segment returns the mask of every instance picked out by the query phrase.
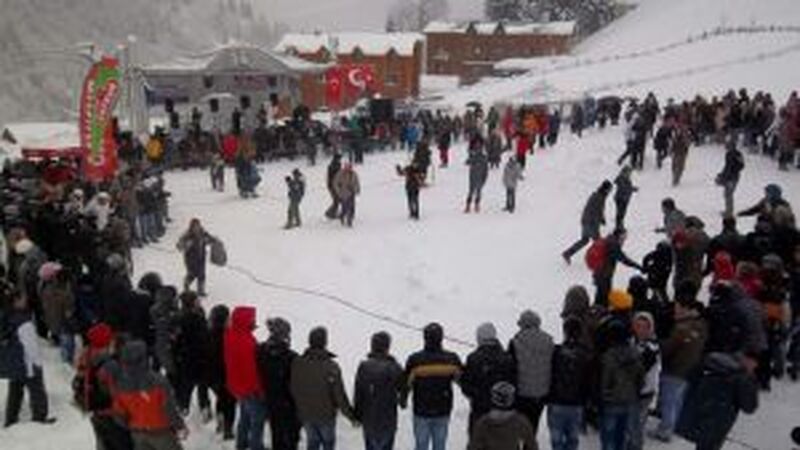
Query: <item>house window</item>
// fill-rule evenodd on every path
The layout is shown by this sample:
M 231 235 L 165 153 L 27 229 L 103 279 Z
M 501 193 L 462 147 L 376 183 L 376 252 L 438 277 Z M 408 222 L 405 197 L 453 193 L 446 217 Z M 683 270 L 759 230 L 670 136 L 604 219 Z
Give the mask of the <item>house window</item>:
M 448 51 L 443 48 L 439 48 L 434 54 L 433 59 L 437 61 L 449 61 L 450 57 L 450 55 Z
M 386 74 L 385 81 L 385 85 L 390 86 L 395 86 L 399 85 L 400 81 L 400 77 L 398 73 L 394 72 L 389 72 Z
M 268 87 L 273 88 L 275 88 L 277 85 L 278 84 L 276 76 L 268 76 L 267 81 Z
M 363 60 L 364 56 L 364 54 L 362 50 L 358 47 L 357 47 L 353 50 L 352 54 L 354 60 L 359 61 Z
M 482 55 L 482 50 L 480 46 L 475 46 L 473 49 L 473 53 L 475 56 L 479 56 Z

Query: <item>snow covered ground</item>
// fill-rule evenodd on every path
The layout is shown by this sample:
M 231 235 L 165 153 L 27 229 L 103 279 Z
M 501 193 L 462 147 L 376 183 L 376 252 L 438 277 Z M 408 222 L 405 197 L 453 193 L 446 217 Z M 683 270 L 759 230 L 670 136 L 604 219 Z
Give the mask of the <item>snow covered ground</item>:
M 463 214 L 467 175 L 463 145 L 456 148 L 453 166 L 435 172 L 435 182 L 421 193 L 422 221 L 407 220 L 402 179 L 396 176 L 393 166 L 409 157 L 400 151 L 370 156 L 359 170 L 363 187 L 354 228 L 347 229 L 322 218 L 329 199 L 324 186 L 324 163 L 307 169 L 304 162 L 282 162 L 264 166 L 265 184 L 258 199 L 243 201 L 235 195 L 230 171 L 226 193 L 213 192 L 203 170 L 169 174 L 174 223 L 160 245 L 135 252 L 137 276 L 154 269 L 178 285 L 183 272 L 181 258 L 171 250 L 191 217 L 201 218 L 208 230 L 227 242 L 230 267 L 210 269 L 208 307 L 216 303 L 258 306 L 260 325 L 269 316 L 284 316 L 293 323 L 294 348 L 304 350 L 308 329 L 320 324 L 330 327 L 330 347 L 337 355 L 350 390 L 358 361 L 366 355 L 370 334 L 383 328 L 394 336 L 393 353 L 403 360 L 422 345 L 421 334 L 368 316 L 326 298 L 278 289 L 257 282 L 235 269 L 245 269 L 262 281 L 322 291 L 365 309 L 421 327 L 432 320 L 441 322 L 449 336 L 474 343 L 474 330 L 482 321 L 494 321 L 504 342 L 512 337 L 519 312 L 528 307 L 542 314 L 545 329 L 560 338 L 560 310 L 564 292 L 574 282 L 590 286 L 590 275 L 579 257 L 571 267 L 565 265 L 558 254 L 579 235 L 579 213 L 589 193 L 618 170 L 614 161 L 621 151 L 622 130 L 591 131 L 581 140 L 565 135 L 557 147 L 539 152 L 530 161 L 518 197 L 518 212 L 512 216 L 501 211 L 504 196 L 499 170 L 490 174 L 480 214 Z M 722 164 L 723 150 L 715 146 L 692 149 L 683 185 L 673 190 L 668 169 L 657 172 L 650 152 L 644 173 L 634 175 L 640 190 L 630 206 L 628 253 L 638 260 L 659 241 L 653 230 L 660 222 L 659 203 L 664 196 L 673 196 L 681 208 L 704 219 L 710 234 L 718 233 L 722 194 L 712 181 Z M 69 372 L 57 362 L 56 352 L 49 351 L 46 378 L 58 424 L 47 428 L 26 424 L 0 431 L 3 450 L 90 449 L 92 436 L 88 421 L 69 406 Z M 790 449 L 788 433 L 800 416 L 800 385 L 779 382 L 772 393 L 761 395 L 762 406 L 754 417 L 741 417 L 731 437 L 752 447 L 729 443 L 727 449 L 757 448 L 763 450 Z M 790 201 L 800 206 L 800 177 L 797 172 L 780 173 L 773 162 L 749 155 L 737 198 L 740 208 L 757 200 L 767 182 L 779 182 Z M 302 205 L 303 229 L 283 231 L 286 205 L 283 177 L 298 164 L 308 177 L 309 191 Z M 207 450 L 233 447 L 221 444 L 193 413 L 187 449 Z M 465 448 L 468 407 L 459 393 L 451 427 L 450 449 Z M 362 447 L 360 433 L 341 420 L 339 428 L 340 448 L 348 450 Z M 398 449 L 412 448 L 411 416 L 404 411 L 399 419 Z M 689 448 L 688 444 L 676 442 L 669 446 L 648 442 L 648 447 L 668 450 Z M 581 448 L 599 448 L 597 435 L 584 436 Z M 465 357 L 471 348 L 451 341 L 445 345 Z M 631 273 L 624 268 L 617 273 L 616 284 L 623 287 Z M 543 448 L 549 448 L 544 420 L 538 437 Z M 613 217 L 613 204 L 608 204 L 607 217 Z M 752 221 L 743 221 L 742 229 L 752 228 Z M 265 326 L 256 331 L 263 339 Z
M 671 96 L 681 100 L 700 94 L 709 96 L 720 95 L 722 89 L 745 87 L 770 91 L 780 103 L 799 86 L 793 68 L 800 64 L 800 3 L 795 0 L 644 0 L 636 9 L 578 45 L 574 52 L 575 61 L 559 65 L 562 69 L 545 74 L 532 73 L 507 79 L 485 81 L 467 89 L 451 91 L 441 103 L 462 107 L 473 99 L 488 104 L 524 99 L 528 103 L 536 100 L 537 95 L 526 95 L 546 84 L 549 91 L 548 100 L 573 100 L 587 93 L 600 96 L 614 94 L 642 96 L 651 90 L 662 99 Z M 717 29 L 724 29 L 725 33 L 715 34 Z

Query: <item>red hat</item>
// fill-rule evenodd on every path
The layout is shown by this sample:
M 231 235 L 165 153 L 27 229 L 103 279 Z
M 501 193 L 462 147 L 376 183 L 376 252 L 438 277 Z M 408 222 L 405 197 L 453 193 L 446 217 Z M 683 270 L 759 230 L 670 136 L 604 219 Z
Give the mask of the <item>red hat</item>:
M 94 348 L 104 348 L 110 345 L 114 337 L 112 328 L 104 323 L 98 323 L 90 328 L 87 333 L 87 338 L 91 347 Z
M 729 281 L 735 279 L 736 272 L 730 255 L 727 252 L 721 251 L 715 255 L 713 265 L 714 263 L 714 273 L 717 281 Z

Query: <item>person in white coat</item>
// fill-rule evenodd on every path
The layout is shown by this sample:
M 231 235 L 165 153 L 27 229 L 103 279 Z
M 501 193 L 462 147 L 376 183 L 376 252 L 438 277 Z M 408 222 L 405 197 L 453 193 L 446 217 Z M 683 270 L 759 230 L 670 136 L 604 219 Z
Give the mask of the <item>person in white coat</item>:
M 28 390 L 32 421 L 44 424 L 51 424 L 55 422 L 54 418 L 48 416 L 48 400 L 43 377 L 43 363 L 36 330 L 24 296 L 16 295 L 8 312 L 8 328 L 16 333 L 16 343 L 12 342 L 11 347 L 16 348 L 15 354 L 18 356 L 10 363 L 11 367 L 3 368 L 9 375 L 8 391 L 6 405 L 4 427 L 9 427 L 19 422 L 19 415 L 25 390 Z
M 104 231 L 108 224 L 110 216 L 112 212 L 111 201 L 110 195 L 106 192 L 100 192 L 92 198 L 92 200 L 86 205 L 85 212 L 85 216 L 95 218 L 96 229 L 100 232 Z

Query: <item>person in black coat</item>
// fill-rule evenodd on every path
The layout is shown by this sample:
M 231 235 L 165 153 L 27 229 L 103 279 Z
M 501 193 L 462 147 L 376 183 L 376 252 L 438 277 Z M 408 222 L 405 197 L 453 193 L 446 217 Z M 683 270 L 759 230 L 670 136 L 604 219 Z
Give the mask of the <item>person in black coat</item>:
M 201 296 L 205 296 L 205 286 L 207 257 L 207 247 L 216 241 L 202 226 L 198 218 L 193 218 L 190 222 L 189 228 L 181 237 L 177 245 L 177 249 L 183 254 L 186 271 L 186 275 L 184 281 L 184 290 L 188 291 L 191 284 L 197 279 L 197 293 Z
M 334 180 L 336 176 L 342 168 L 341 158 L 341 154 L 335 153 L 332 158 L 332 159 L 327 168 L 326 185 L 332 199 L 332 203 L 326 211 L 325 216 L 329 219 L 337 219 L 339 216 L 340 203 L 339 198 L 334 188 Z
M 551 382 L 547 401 L 548 405 L 547 416 L 551 439 L 551 445 L 554 450 L 579 448 L 579 433 L 583 422 L 584 408 L 591 394 L 592 384 L 592 372 L 591 368 L 593 356 L 590 350 L 581 342 L 584 326 L 579 318 L 574 317 L 567 317 L 563 324 L 564 342 L 555 347 L 551 364 Z
M 463 393 L 470 400 L 469 431 L 470 435 L 477 420 L 490 411 L 492 407 L 491 396 L 492 386 L 503 381 L 511 383 L 515 383 L 516 371 L 513 357 L 503 349 L 502 345 L 497 338 L 496 329 L 491 323 L 484 323 L 478 327 L 476 334 L 478 346 L 467 358 L 460 384 Z
M 713 262 L 717 254 L 724 251 L 731 256 L 732 262 L 735 266 L 741 258 L 743 254 L 745 245 L 745 237 L 738 231 L 736 218 L 732 216 L 725 216 L 722 222 L 722 231 L 710 240 L 707 252 L 705 275 L 713 273 Z
M 266 324 L 269 331 L 269 339 L 258 346 L 256 357 L 261 384 L 265 389 L 265 400 L 267 409 L 270 413 L 270 422 L 272 441 L 272 450 L 296 450 L 298 446 L 301 423 L 298 417 L 296 405 L 290 389 L 292 364 L 299 355 L 290 348 L 291 325 L 285 320 L 277 317 L 267 320 Z
M 173 383 L 175 390 L 177 405 L 184 415 L 188 414 L 191 401 L 191 396 L 196 386 L 206 386 L 210 360 L 211 344 L 208 324 L 196 293 L 187 290 L 180 295 L 181 309 L 178 319 L 178 333 L 173 346 L 173 353 L 177 371 Z M 210 418 L 209 402 L 207 395 L 201 395 L 199 404 L 205 418 Z M 203 388 L 200 392 L 207 392 Z
M 405 187 L 410 219 L 419 220 L 420 216 L 419 196 L 420 190 L 424 183 L 425 173 L 418 165 L 413 163 L 405 167 L 397 166 L 396 168 L 398 175 L 405 177 Z
M 571 257 L 592 241 L 599 239 L 601 226 L 605 224 L 605 202 L 613 187 L 611 181 L 605 180 L 597 190 L 591 194 L 583 210 L 581 218 L 581 238 L 561 254 L 568 265 L 571 263 Z
M 380 332 L 373 335 L 371 341 L 371 349 L 367 359 L 361 362 L 358 368 L 355 381 L 354 398 L 354 405 L 355 415 L 362 425 L 366 449 L 389 450 L 393 448 L 395 435 L 397 428 L 397 414 L 403 377 L 403 369 L 393 356 L 389 354 L 391 339 L 389 334 L 385 332 Z
M 626 217 L 628 206 L 634 193 L 638 191 L 638 188 L 633 185 L 631 178 L 632 168 L 626 165 L 621 170 L 614 182 L 616 186 L 614 200 L 616 207 L 616 228 L 624 228 L 625 217 Z
M 661 302 L 668 302 L 667 289 L 667 285 L 672 271 L 673 263 L 673 254 L 671 246 L 668 241 L 661 241 L 657 246 L 655 250 L 647 254 L 644 259 L 642 265 L 647 278 L 648 285 Z
M 718 450 L 722 448 L 726 437 L 738 418 L 739 410 L 751 415 L 758 408 L 758 391 L 757 384 L 747 368 L 747 364 L 731 353 L 714 352 L 709 354 L 704 358 L 701 370 L 690 382 L 676 430 L 679 435 L 696 444 L 696 450 Z
M 236 401 L 227 388 L 224 352 L 224 336 L 230 314 L 229 308 L 224 305 L 216 305 L 211 310 L 209 316 L 209 344 L 208 387 L 214 392 L 216 399 L 215 409 L 217 420 L 217 433 L 222 433 L 224 440 L 234 440 L 233 426 L 235 421 Z
M 106 260 L 106 270 L 104 274 L 100 285 L 99 296 L 101 304 L 101 309 L 99 313 L 100 319 L 111 326 L 116 331 L 126 331 L 128 327 L 129 315 L 129 307 L 132 290 L 132 286 L 123 257 L 117 254 L 112 254 Z
M 737 148 L 735 141 L 731 141 L 726 144 L 727 150 L 723 169 L 716 177 L 715 182 L 724 188 L 724 199 L 725 203 L 724 216 L 731 216 L 735 213 L 734 206 L 734 197 L 735 191 L 740 179 L 740 175 L 745 166 L 743 154 Z

